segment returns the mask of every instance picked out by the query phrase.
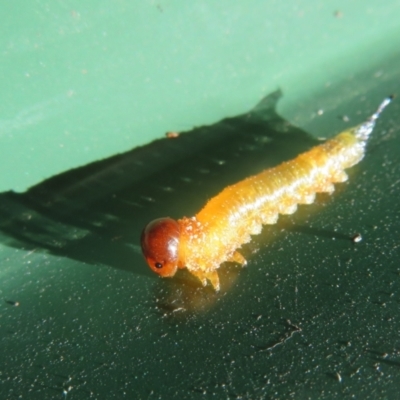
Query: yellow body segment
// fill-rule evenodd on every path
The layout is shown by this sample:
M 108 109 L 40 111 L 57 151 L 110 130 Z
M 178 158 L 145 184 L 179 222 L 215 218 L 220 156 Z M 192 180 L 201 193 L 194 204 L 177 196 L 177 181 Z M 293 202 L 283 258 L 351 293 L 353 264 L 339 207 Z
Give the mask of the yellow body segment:
M 210 200 L 202 210 L 192 218 L 183 218 L 177 221 L 181 227 L 179 263 L 185 266 L 205 284 L 208 278 L 217 290 L 219 286 L 217 270 L 222 262 L 229 261 L 245 263 L 244 258 L 236 251 L 240 246 L 251 241 L 251 235 L 260 234 L 263 225 L 276 223 L 279 214 L 291 214 L 295 212 L 298 204 L 309 204 L 313 202 L 317 192 L 330 192 L 334 190 L 333 183 L 347 181 L 347 174 L 343 171 L 360 161 L 364 156 L 365 142 L 359 140 L 350 132 L 345 132 L 290 161 L 257 174 L 226 188 L 219 194 Z

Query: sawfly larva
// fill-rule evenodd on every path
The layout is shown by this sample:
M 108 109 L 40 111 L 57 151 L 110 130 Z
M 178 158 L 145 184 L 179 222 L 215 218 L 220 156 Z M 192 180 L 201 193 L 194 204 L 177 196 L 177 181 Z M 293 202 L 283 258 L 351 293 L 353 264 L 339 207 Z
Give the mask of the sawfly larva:
M 218 269 L 223 262 L 235 262 L 245 265 L 247 260 L 236 250 L 251 239 L 251 235 L 260 234 L 263 224 L 276 224 L 279 214 L 291 214 L 296 211 L 298 204 L 310 204 L 314 202 L 316 193 L 333 193 L 334 183 L 345 182 L 348 177 L 345 170 L 358 163 L 364 156 L 367 142 L 378 118 L 383 110 L 392 100 L 392 96 L 385 99 L 374 114 L 365 122 L 355 127 L 346 130 L 336 136 L 289 161 L 250 177 L 228 187 L 207 202 L 203 209 L 192 218 L 184 217 L 176 221 L 170 218 L 160 218 L 149 223 L 143 231 L 141 238 L 142 251 L 150 268 L 162 277 L 172 277 L 178 269 L 185 267 L 205 285 L 209 280 L 217 292 L 220 287 Z

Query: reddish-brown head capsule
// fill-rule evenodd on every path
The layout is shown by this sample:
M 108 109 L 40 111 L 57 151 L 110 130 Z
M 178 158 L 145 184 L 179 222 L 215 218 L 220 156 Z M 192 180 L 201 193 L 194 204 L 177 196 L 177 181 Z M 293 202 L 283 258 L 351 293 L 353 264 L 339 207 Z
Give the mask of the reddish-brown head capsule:
M 141 243 L 142 251 L 147 262 L 151 269 L 162 277 L 170 277 L 174 275 L 178 267 L 178 259 L 180 232 L 180 226 L 176 221 L 170 218 L 159 218 L 149 223 L 144 229 L 141 236 Z

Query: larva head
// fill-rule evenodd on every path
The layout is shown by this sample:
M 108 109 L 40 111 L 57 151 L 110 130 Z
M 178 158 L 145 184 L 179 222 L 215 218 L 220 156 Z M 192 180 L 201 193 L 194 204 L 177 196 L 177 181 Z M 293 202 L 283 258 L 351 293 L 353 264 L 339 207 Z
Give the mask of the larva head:
M 151 269 L 162 277 L 170 277 L 174 275 L 178 267 L 178 258 L 180 231 L 180 227 L 177 221 L 170 218 L 159 218 L 149 223 L 144 229 L 141 236 L 141 243 L 142 251 L 147 262 Z

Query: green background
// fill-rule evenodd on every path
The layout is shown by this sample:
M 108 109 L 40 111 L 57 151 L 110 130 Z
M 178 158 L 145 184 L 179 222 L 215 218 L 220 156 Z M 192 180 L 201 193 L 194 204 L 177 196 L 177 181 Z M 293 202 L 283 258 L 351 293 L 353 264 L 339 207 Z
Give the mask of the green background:
M 171 280 L 159 280 L 147 268 L 140 253 L 138 237 L 144 225 L 154 217 L 194 215 L 208 199 L 233 182 L 292 157 L 319 142 L 316 137 L 329 137 L 366 119 L 387 94 L 400 94 L 400 1 L 301 1 L 204 2 L 152 1 L 143 2 L 101 1 L 95 3 L 36 1 L 3 5 L 0 29 L 0 167 L 0 295 L 0 393 L 2 398 L 54 399 L 169 398 L 335 398 L 342 396 L 365 398 L 395 398 L 400 388 L 399 291 L 399 195 L 400 105 L 396 99 L 378 123 L 364 160 L 350 171 L 350 179 L 331 196 L 319 196 L 316 202 L 264 229 L 244 251 L 250 265 L 244 270 L 231 265 L 221 267 L 222 292 L 202 288 L 184 272 Z M 166 131 L 184 132 L 176 139 L 163 138 Z M 355 245 L 350 238 L 359 231 L 364 239 Z

